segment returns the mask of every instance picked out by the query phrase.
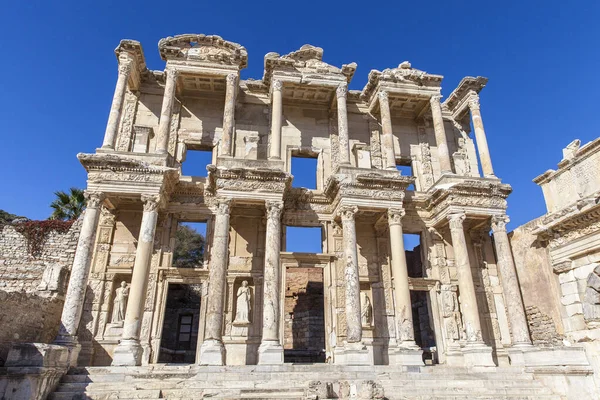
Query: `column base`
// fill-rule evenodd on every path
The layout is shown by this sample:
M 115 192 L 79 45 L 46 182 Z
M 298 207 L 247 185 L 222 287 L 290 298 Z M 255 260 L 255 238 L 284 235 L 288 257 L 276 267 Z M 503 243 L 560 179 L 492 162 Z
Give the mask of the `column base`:
M 510 347 L 506 348 L 510 361 L 510 365 L 515 365 L 522 366 L 526 365 L 526 353 L 533 351 L 537 348 L 530 344 L 517 344 Z
M 222 342 L 218 340 L 212 339 L 207 339 L 202 343 L 200 351 L 200 365 L 209 365 L 220 366 L 225 365 L 225 350 Z
M 140 366 L 142 358 L 143 353 L 143 349 L 141 345 L 138 340 L 132 339 L 125 339 L 120 341 L 118 345 L 115 349 L 113 355 L 113 360 L 111 364 L 113 366 Z
M 335 363 L 341 365 L 374 365 L 373 357 L 372 354 L 363 343 L 343 343 L 345 345 L 335 348 Z
M 462 348 L 463 355 L 464 359 L 464 363 L 466 367 L 478 367 L 483 366 L 488 367 L 495 367 L 496 365 L 493 360 L 492 355 L 492 348 L 488 346 L 483 343 L 469 343 Z
M 68 367 L 77 366 L 77 361 L 81 350 L 81 346 L 78 341 L 76 336 L 67 336 L 59 335 L 53 342 L 54 345 L 64 346 L 68 351 Z
M 415 345 L 405 346 L 400 345 L 394 348 L 390 348 L 388 353 L 389 361 L 389 365 L 402 366 L 400 365 L 423 366 L 424 364 L 422 355 L 423 353 L 422 349 Z
M 258 351 L 258 365 L 278 365 L 284 363 L 284 354 L 283 347 L 276 341 L 267 341 L 260 344 Z

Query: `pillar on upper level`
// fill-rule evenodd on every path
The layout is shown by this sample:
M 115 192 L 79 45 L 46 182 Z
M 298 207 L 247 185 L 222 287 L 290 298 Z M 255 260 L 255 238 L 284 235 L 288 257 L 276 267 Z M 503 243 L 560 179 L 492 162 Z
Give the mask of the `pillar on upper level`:
M 166 69 L 165 76 L 165 86 L 160 118 L 157 137 L 156 153 L 160 154 L 167 154 L 172 113 L 176 93 L 177 79 L 180 72 L 175 69 L 170 67 Z
M 337 103 L 338 125 L 339 153 L 339 161 L 341 165 L 350 165 L 349 133 L 347 109 L 347 84 L 343 82 L 336 90 Z
M 57 336 L 54 343 L 66 346 L 70 349 L 70 357 L 69 361 L 70 365 L 76 365 L 79 348 L 77 337 L 77 331 L 81 319 L 94 248 L 97 229 L 101 206 L 104 199 L 104 194 L 95 192 L 86 192 L 85 195 L 87 200 L 86 207 L 76 249 L 68 286 L 61 317 L 61 322 Z
M 382 132 L 382 149 L 383 167 L 386 169 L 396 169 L 395 151 L 390 108 L 389 103 L 389 95 L 387 91 L 381 91 L 378 95 L 380 108 Z
M 460 302 L 467 343 L 463 350 L 465 364 L 468 366 L 494 366 L 491 348 L 483 343 L 479 309 L 477 303 L 477 299 L 469 257 L 463 224 L 466 218 L 465 212 L 451 214 L 447 217 L 449 222 L 458 280 Z
M 131 284 L 123 326 L 123 332 L 121 340 L 115 349 L 112 364 L 116 366 L 137 366 L 141 365 L 143 349 L 140 343 L 140 335 L 148 284 L 151 260 L 153 251 L 155 233 L 158 216 L 158 210 L 160 199 L 158 195 L 142 195 L 141 199 L 143 203 L 143 212 L 131 281 Z
M 403 238 L 402 218 L 405 214 L 404 209 L 398 208 L 390 208 L 388 211 L 388 218 L 391 254 L 391 266 L 393 278 L 393 282 L 395 306 L 396 332 L 397 348 L 390 348 L 389 354 L 390 364 L 399 365 L 424 365 L 422 358 L 422 351 L 416 344 L 414 337 L 414 332 L 412 310 L 412 305 L 410 292 L 408 271 Z
M 485 177 L 495 177 L 493 169 L 490 155 L 485 132 L 482 120 L 478 94 L 472 90 L 470 99 L 468 105 L 470 112 L 475 133 L 476 142 L 483 173 Z
M 133 60 L 129 57 L 125 56 L 123 59 L 119 58 L 118 77 L 113 97 L 113 99 L 105 132 L 102 148 L 111 150 L 115 148 L 115 143 L 118 132 L 118 128 L 122 110 L 125 95 L 127 87 L 127 83 L 133 67 Z
M 511 337 L 513 346 L 530 346 L 531 342 L 526 315 L 519 285 L 512 253 L 506 230 L 506 224 L 510 221 L 506 215 L 492 217 L 491 224 L 496 252 L 498 269 L 500 273 L 504 297 L 511 328 Z
M 271 127 L 271 134 L 269 158 L 275 160 L 281 160 L 281 144 L 283 108 L 282 105 L 282 91 L 283 85 L 281 81 L 276 79 L 272 81 L 271 94 L 271 106 L 272 110 Z
M 233 151 L 232 144 L 234 140 L 235 112 L 235 108 L 237 93 L 237 86 L 238 76 L 235 72 L 226 76 L 226 91 L 223 121 L 223 131 L 221 143 L 220 155 L 227 157 L 232 156 Z
M 444 125 L 440 101 L 441 99 L 441 95 L 435 95 L 430 98 L 430 103 L 433 121 L 436 144 L 438 152 L 438 156 L 441 172 L 442 175 L 451 174 L 452 170 Z
M 226 276 L 229 257 L 229 252 L 228 248 L 229 244 L 230 212 L 230 199 L 218 199 L 210 258 L 209 273 L 209 281 L 204 341 L 200 350 L 200 364 L 205 365 L 225 365 L 225 353 L 222 338 L 224 307 L 227 283 L 226 282 Z
M 263 308 L 262 337 L 261 344 L 258 351 L 258 364 L 283 364 L 284 360 L 284 352 L 280 340 L 280 296 L 281 280 L 280 261 L 281 239 L 281 218 L 283 207 L 283 201 L 266 201 L 267 217 L 265 255 L 265 261 L 263 279 Z

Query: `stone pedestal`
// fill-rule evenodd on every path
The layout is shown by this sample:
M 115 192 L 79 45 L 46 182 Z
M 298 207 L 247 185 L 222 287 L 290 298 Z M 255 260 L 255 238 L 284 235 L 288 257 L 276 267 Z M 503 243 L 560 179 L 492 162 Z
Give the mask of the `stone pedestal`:
M 464 360 L 464 365 L 467 367 L 492 367 L 496 366 L 493 360 L 492 353 L 492 348 L 482 343 L 471 343 L 462 348 Z
M 258 364 L 263 365 L 269 365 L 284 364 L 284 350 L 279 341 L 263 341 L 260 346 L 258 350 Z
M 401 347 L 391 348 L 388 353 L 389 360 L 389 364 L 398 366 L 405 365 L 421 366 L 424 365 L 423 358 L 423 351 L 419 348 L 416 345 L 413 349 Z
M 111 365 L 116 366 L 136 366 L 141 365 L 141 362 L 143 353 L 143 349 L 138 339 L 121 339 L 118 346 L 115 349 L 113 355 L 113 360 Z
M 345 342 L 343 345 L 335 348 L 335 363 L 341 365 L 373 365 L 374 363 L 372 352 L 371 353 L 365 344 L 361 343 L 349 343 Z
M 202 344 L 200 350 L 200 365 L 212 365 L 219 366 L 224 365 L 225 355 L 225 350 L 222 341 L 213 339 L 206 339 Z

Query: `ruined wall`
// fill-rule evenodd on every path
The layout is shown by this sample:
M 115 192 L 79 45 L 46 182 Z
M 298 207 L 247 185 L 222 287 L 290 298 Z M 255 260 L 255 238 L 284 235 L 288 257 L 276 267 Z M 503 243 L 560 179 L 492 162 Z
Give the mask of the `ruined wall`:
M 59 325 L 69 272 L 72 264 L 82 220 L 82 218 L 74 223 L 69 231 L 65 233 L 50 232 L 40 254 L 34 258 L 28 252 L 26 238 L 10 225 L 0 227 L 0 365 L 3 364 L 8 350 L 13 343 L 36 342 L 48 343 L 55 337 Z

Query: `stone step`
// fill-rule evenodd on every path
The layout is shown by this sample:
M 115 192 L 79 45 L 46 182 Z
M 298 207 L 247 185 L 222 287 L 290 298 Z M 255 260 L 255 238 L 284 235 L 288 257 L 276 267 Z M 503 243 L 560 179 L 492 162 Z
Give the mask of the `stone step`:
M 131 399 L 160 399 L 161 395 L 160 390 L 104 390 L 106 391 L 84 392 L 77 391 L 71 392 L 53 392 L 48 398 L 48 400 L 110 400 L 126 398 Z

